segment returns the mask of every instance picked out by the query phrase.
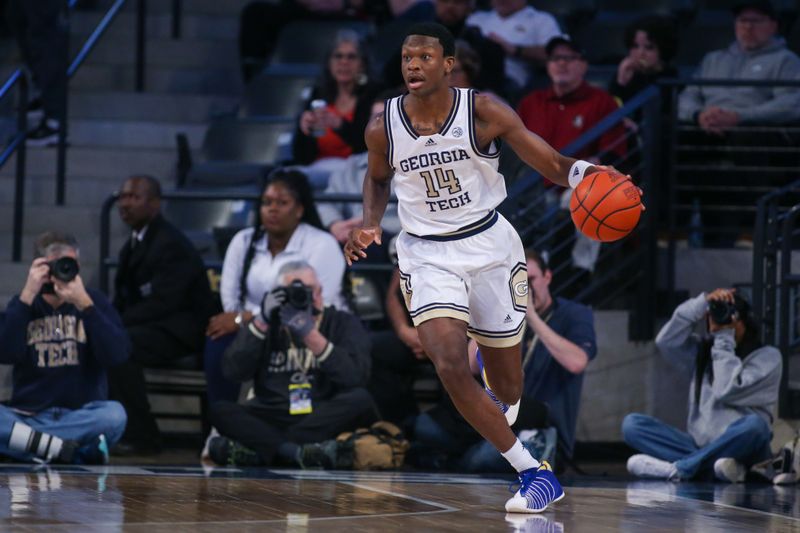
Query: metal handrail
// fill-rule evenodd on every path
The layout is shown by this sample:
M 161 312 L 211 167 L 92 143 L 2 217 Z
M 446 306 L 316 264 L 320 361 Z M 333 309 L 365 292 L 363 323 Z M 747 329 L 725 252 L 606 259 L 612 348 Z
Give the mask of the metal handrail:
M 794 206 L 784 214 L 781 229 L 782 242 L 781 247 L 781 281 L 779 285 L 780 318 L 778 332 L 778 347 L 781 353 L 783 364 L 783 371 L 781 376 L 779 400 L 779 416 L 786 418 L 795 418 L 798 413 L 792 412 L 793 403 L 789 390 L 789 380 L 790 376 L 789 365 L 790 352 L 792 347 L 791 336 L 792 325 L 789 320 L 791 307 L 790 298 L 792 288 L 798 286 L 798 281 L 794 280 L 790 281 L 792 269 L 792 244 L 794 231 L 797 226 L 797 221 L 800 217 L 800 204 Z
M 72 63 L 68 65 L 67 74 L 67 83 L 83 63 L 121 10 L 127 0 L 115 0 L 104 16 L 79 51 Z M 68 128 L 68 97 L 64 95 L 63 118 L 59 131 L 57 160 L 56 183 L 56 192 L 55 196 L 57 205 L 64 205 L 66 192 L 66 140 Z M 67 85 L 65 92 L 69 91 Z

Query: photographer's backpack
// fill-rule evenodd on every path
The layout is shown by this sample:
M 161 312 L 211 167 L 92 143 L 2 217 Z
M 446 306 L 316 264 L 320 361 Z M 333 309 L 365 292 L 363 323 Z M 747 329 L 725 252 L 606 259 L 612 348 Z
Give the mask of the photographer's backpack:
M 403 466 L 405 455 L 410 446 L 402 431 L 394 424 L 384 421 L 378 421 L 368 428 L 360 428 L 353 432 L 342 433 L 336 439 L 339 445 L 337 452 L 337 468 L 351 468 L 357 470 L 379 470 L 398 469 Z

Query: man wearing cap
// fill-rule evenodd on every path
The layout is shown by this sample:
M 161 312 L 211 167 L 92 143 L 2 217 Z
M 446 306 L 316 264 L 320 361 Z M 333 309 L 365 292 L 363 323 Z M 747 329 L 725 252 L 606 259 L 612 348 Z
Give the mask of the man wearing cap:
M 770 1 L 739 2 L 734 8 L 736 40 L 728 48 L 711 52 L 706 55 L 695 75 L 695 79 L 730 79 L 787 81 L 800 79 L 800 58 L 788 49 L 783 38 L 777 35 L 778 25 L 776 14 Z M 719 135 L 738 125 L 791 123 L 800 120 L 800 87 L 734 86 L 694 86 L 686 88 L 680 95 L 678 110 L 680 120 L 695 123 L 708 133 Z
M 520 101 L 517 111 L 526 127 L 541 137 L 557 150 L 561 150 L 619 108 L 617 101 L 606 91 L 588 84 L 584 78 L 588 68 L 588 63 L 581 47 L 567 36 L 557 36 L 548 41 L 545 50 L 547 58 L 547 73 L 551 80 L 550 88 L 533 91 Z M 627 147 L 624 125 L 620 122 L 571 156 L 597 163 L 619 165 L 619 160 L 625 156 Z M 586 282 L 595 265 L 600 249 L 599 243 L 590 240 L 578 232 L 572 254 L 572 263 L 582 282 Z M 545 186 L 550 188 L 546 196 L 551 203 L 557 202 L 561 192 L 544 179 Z M 573 290 L 580 290 L 577 283 Z

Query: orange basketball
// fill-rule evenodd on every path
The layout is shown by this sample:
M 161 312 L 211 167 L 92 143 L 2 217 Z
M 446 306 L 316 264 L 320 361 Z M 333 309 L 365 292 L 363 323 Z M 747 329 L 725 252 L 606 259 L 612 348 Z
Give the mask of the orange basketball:
M 586 176 L 574 190 L 570 200 L 570 210 L 572 219 L 576 227 L 585 235 L 594 240 L 605 242 L 616 241 L 626 236 L 636 227 L 642 211 L 639 190 L 627 176 L 615 172 L 599 171 Z

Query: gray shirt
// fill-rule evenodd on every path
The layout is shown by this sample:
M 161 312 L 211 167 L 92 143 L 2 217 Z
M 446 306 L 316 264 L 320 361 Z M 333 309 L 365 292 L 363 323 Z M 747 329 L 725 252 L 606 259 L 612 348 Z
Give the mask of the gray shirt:
M 761 416 L 768 424 L 772 423 L 772 413 L 777 405 L 782 365 L 781 355 L 777 348 L 770 346 L 759 347 L 742 359 L 735 354 L 736 344 L 732 328 L 724 328 L 713 334 L 714 339 L 711 351 L 713 374 L 713 384 L 707 375 L 703 378 L 699 402 L 695 401 L 695 380 L 693 376 L 690 392 L 687 430 L 698 446 L 703 447 L 720 436 L 731 423 L 744 416 L 754 414 Z M 669 321 L 664 325 L 656 338 L 656 344 L 662 355 L 686 369 L 693 368 L 701 340 L 693 331 L 696 325 L 705 319 L 708 307 L 706 295 L 702 293 L 678 306 Z
M 738 86 L 697 86 L 689 85 L 680 95 L 678 105 L 678 116 L 681 121 L 694 121 L 695 114 L 710 106 L 715 106 L 738 113 L 741 124 L 769 123 L 778 124 L 797 122 L 800 118 L 800 87 Z M 757 50 L 744 51 L 735 40 L 728 48 L 706 54 L 694 76 L 695 79 L 763 80 L 788 81 L 800 81 L 800 58 L 786 47 L 783 38 L 774 38 L 772 42 Z
M 331 174 L 325 194 L 362 194 L 364 178 L 367 170 L 368 152 L 349 156 L 343 167 Z M 363 216 L 363 204 L 359 202 L 317 202 L 317 209 L 324 227 L 328 227 L 335 222 Z M 385 231 L 397 234 L 401 229 L 397 211 L 397 202 L 390 202 L 387 206 L 381 225 Z

